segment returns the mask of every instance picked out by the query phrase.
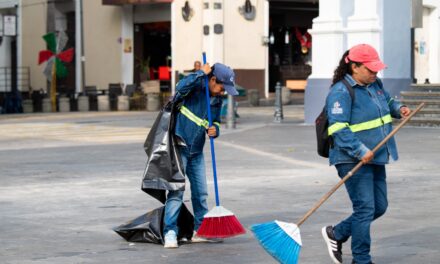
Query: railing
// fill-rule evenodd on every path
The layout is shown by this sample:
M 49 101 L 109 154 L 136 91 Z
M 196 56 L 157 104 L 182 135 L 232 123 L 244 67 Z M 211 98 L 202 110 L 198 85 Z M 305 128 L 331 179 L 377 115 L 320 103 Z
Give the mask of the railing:
M 18 91 L 26 92 L 30 90 L 30 68 L 28 67 L 17 67 L 17 87 Z M 0 67 L 0 92 L 11 92 L 12 90 L 12 82 L 11 78 L 12 68 L 10 67 Z

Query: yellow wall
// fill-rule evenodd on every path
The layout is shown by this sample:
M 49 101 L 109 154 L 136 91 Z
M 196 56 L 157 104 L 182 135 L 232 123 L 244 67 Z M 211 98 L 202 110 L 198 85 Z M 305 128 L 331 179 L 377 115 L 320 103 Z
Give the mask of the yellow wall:
M 121 24 L 122 8 L 118 6 L 112 6 L 102 5 L 102 0 L 88 0 L 83 2 L 84 26 L 84 51 L 86 60 L 85 65 L 85 82 L 86 86 L 95 85 L 99 89 L 108 89 L 108 83 L 121 83 L 122 73 L 121 64 L 122 44 L 119 42 L 121 34 Z
M 47 84 L 46 85 L 47 80 L 43 73 L 45 65 L 46 64 L 38 65 L 38 57 L 39 51 L 46 49 L 46 44 L 42 37 L 42 36 L 46 34 L 47 6 L 42 0 L 25 0 L 22 9 L 22 59 L 21 63 L 23 67 L 30 67 L 30 84 L 33 90 L 37 90 L 41 89 L 46 90 Z

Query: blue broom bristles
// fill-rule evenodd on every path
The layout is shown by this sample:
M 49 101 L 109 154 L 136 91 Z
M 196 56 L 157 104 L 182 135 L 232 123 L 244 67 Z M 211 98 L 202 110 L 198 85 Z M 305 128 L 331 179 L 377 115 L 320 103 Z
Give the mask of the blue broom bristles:
M 265 223 L 257 224 L 250 227 L 255 236 L 266 251 L 279 262 L 283 264 L 294 264 L 298 263 L 299 256 L 301 245 L 299 244 L 291 237 L 274 221 Z

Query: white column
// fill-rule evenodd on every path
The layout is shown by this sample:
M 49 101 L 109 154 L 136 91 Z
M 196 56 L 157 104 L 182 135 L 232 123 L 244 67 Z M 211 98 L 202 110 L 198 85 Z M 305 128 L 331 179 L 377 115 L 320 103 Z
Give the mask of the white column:
M 269 45 L 266 45 L 265 54 L 265 98 L 269 98 Z M 269 37 L 269 23 L 270 17 L 269 6 L 269 2 L 266 0 L 264 0 L 263 4 L 264 12 L 264 36 Z
M 203 10 L 203 26 L 209 26 L 209 35 L 203 35 L 203 51 L 205 51 L 207 56 L 207 62 L 211 65 L 218 61 L 223 63 L 224 41 L 224 26 L 223 19 L 224 5 L 223 0 L 211 0 L 203 2 L 209 4 L 209 8 Z M 223 28 L 223 33 L 219 34 L 214 33 L 214 25 L 221 25 Z M 214 6 L 218 4 L 222 6 L 218 10 Z
M 312 36 L 313 45 L 312 48 L 312 73 L 308 78 L 331 78 L 335 67 L 341 56 L 344 51 L 343 48 L 343 36 L 342 19 L 340 15 L 340 10 L 341 0 L 321 0 L 319 3 L 320 6 L 319 11 L 319 16 L 313 20 L 312 30 L 309 31 Z
M 75 34 L 75 70 L 76 74 L 75 87 L 75 93 L 78 94 L 83 91 L 82 90 L 82 66 L 81 68 L 82 60 L 82 47 L 81 42 L 82 44 L 81 23 L 81 0 L 76 0 L 75 3 L 75 29 L 76 27 Z
M 304 108 L 305 114 L 305 123 L 313 123 L 324 105 L 335 67 L 336 67 L 344 51 L 343 24 L 341 13 L 341 4 L 342 0 L 319 0 L 319 16 L 313 20 L 312 30 L 310 30 L 312 37 L 312 74 L 308 77 L 307 86 L 305 92 L 305 104 Z
M 429 43 L 430 48 L 429 69 L 429 79 L 431 83 L 440 83 L 440 24 L 440 20 L 439 22 L 440 14 L 439 10 L 440 6 L 440 1 L 435 2 L 430 4 L 436 8 L 433 8 L 430 15 L 428 21 L 429 25 L 430 45 Z M 428 1 L 431 2 L 433 1 Z
M 126 5 L 122 7 L 122 30 L 121 34 L 122 42 L 122 50 L 121 48 L 122 56 L 122 73 L 121 80 L 125 85 L 129 84 L 133 84 L 134 60 L 134 53 L 133 49 L 134 41 L 134 34 L 133 9 L 133 5 Z M 131 43 L 131 51 L 125 50 L 127 48 L 126 45 Z
M 348 18 L 346 31 L 347 33 L 347 49 L 357 44 L 362 43 L 366 43 L 371 45 L 377 49 L 380 55 L 381 54 L 380 41 L 380 35 L 381 29 L 379 21 L 378 11 L 378 0 L 372 0 L 368 1 L 362 0 L 354 0 L 354 14 Z

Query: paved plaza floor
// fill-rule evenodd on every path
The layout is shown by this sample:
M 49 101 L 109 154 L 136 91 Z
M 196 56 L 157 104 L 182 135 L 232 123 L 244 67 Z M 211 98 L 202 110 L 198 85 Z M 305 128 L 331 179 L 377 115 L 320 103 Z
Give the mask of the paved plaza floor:
M 113 232 L 113 228 L 159 206 L 158 202 L 141 191 L 140 187 L 145 161 L 143 142 L 158 112 L 77 112 L 61 114 L 0 115 L 0 263 L 10 264 L 45 263 L 168 263 L 179 264 L 212 263 L 276 263 L 259 245 L 249 230 L 245 235 L 229 239 L 219 244 L 186 244 L 175 250 L 166 250 L 160 245 L 144 243 L 129 243 Z M 301 218 L 338 180 L 334 167 L 328 167 L 327 160 L 316 155 L 314 127 L 303 123 L 303 106 L 284 106 L 284 123 L 273 123 L 273 107 L 240 108 L 236 129 L 222 129 L 220 137 L 215 141 L 221 203 L 234 213 L 247 229 L 253 224 L 276 220 L 294 222 Z M 439 168 L 440 146 L 440 129 L 404 127 L 396 136 L 401 159 L 387 166 L 389 206 L 387 213 L 372 225 L 372 256 L 376 264 L 389 264 L 440 263 L 440 175 Z M 303 244 L 299 263 L 331 263 L 320 232 L 322 226 L 336 223 L 350 214 L 350 203 L 345 189 L 341 188 L 314 214 L 300 227 Z M 211 162 L 208 143 L 205 149 L 210 208 L 214 204 Z M 350 241 L 343 245 L 344 263 L 351 263 Z M 185 203 L 191 208 L 189 192 L 185 193 Z

